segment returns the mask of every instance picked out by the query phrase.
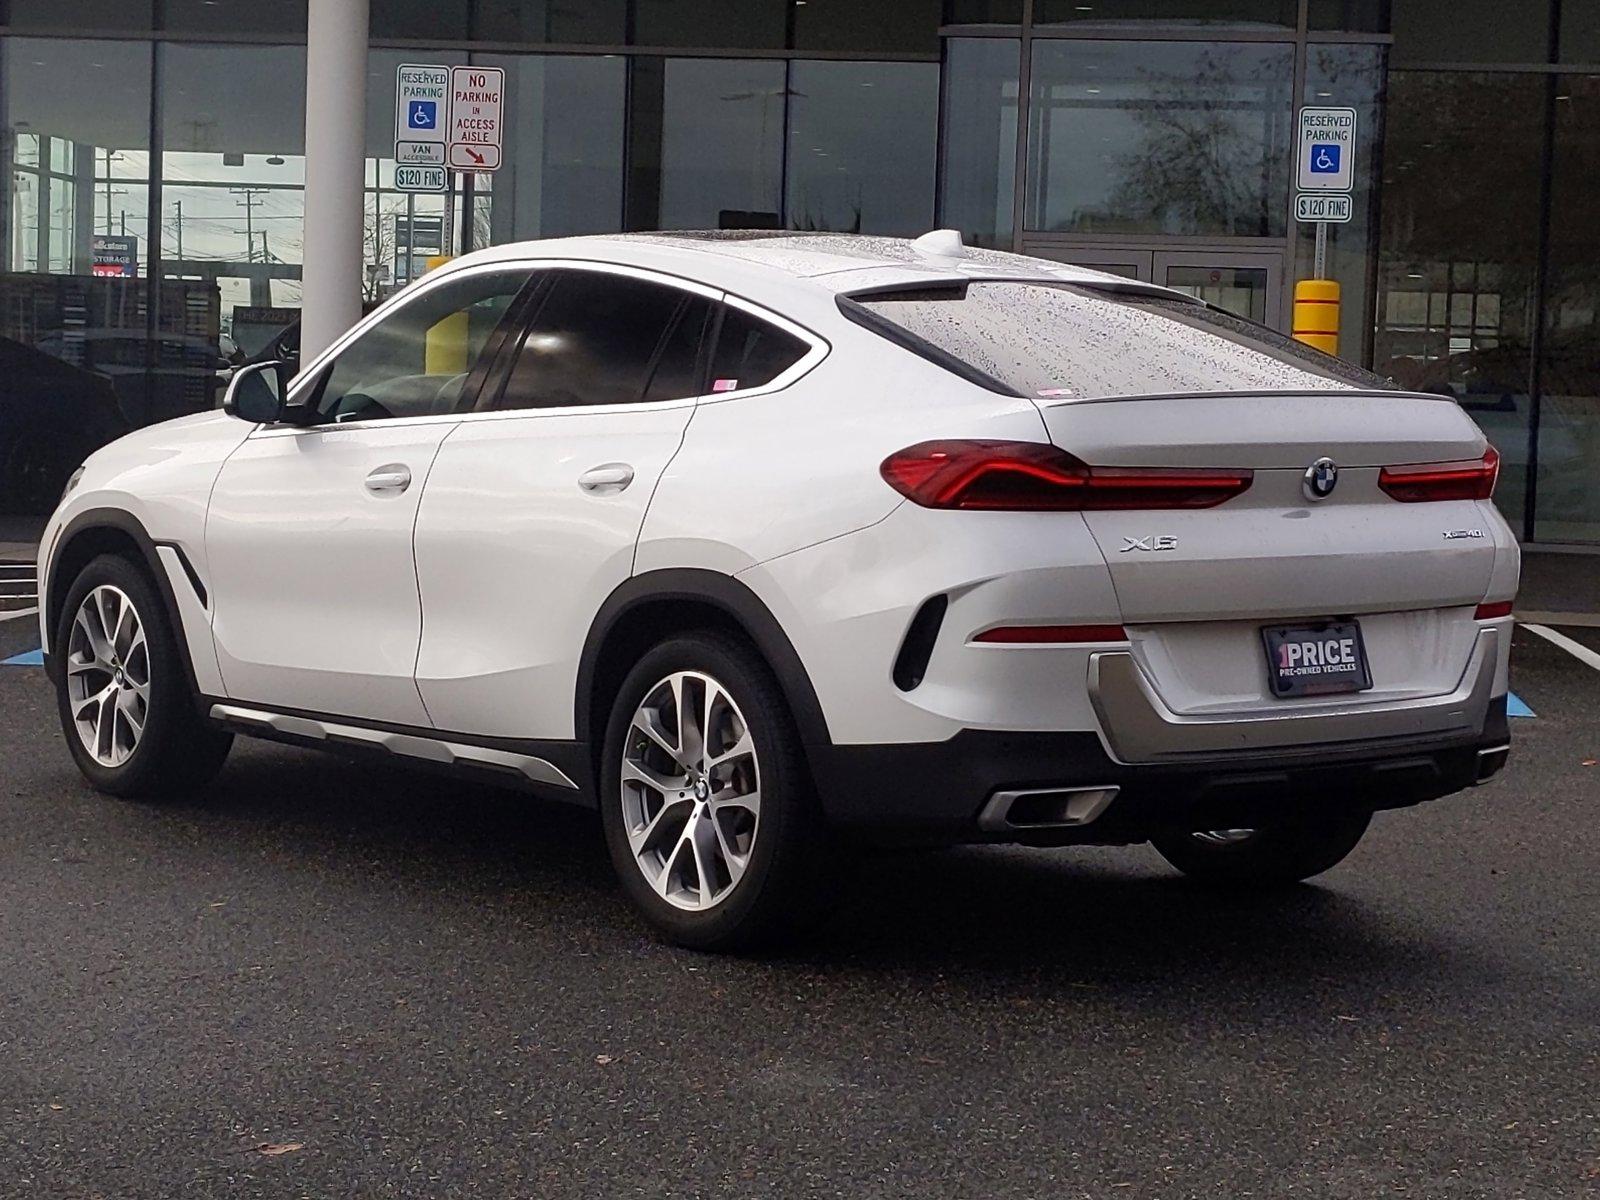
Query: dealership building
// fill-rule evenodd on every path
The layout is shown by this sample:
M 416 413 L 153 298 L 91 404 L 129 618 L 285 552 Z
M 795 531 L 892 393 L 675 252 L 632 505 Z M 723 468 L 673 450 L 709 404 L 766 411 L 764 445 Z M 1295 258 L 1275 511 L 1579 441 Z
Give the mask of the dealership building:
M 1353 109 L 1339 222 L 1326 225 L 1326 274 L 1341 283 L 1341 354 L 1414 389 L 1451 394 L 1483 427 L 1503 455 L 1498 503 L 1526 541 L 1600 547 L 1600 2 L 1570 0 L 372 0 L 366 68 L 362 300 L 375 303 L 418 276 L 430 257 L 501 241 L 621 230 L 744 227 L 910 234 L 953 226 L 972 242 L 1096 267 L 1190 291 L 1243 315 L 1288 329 L 1295 281 L 1312 275 L 1315 227 L 1296 219 L 1301 109 Z M 7 166 L 0 280 L 0 508 L 24 517 L 46 508 L 84 449 L 137 425 L 214 406 L 228 366 L 265 350 L 299 315 L 306 253 L 307 0 L 0 0 L 0 127 Z M 504 69 L 503 166 L 492 174 L 453 177 L 448 195 L 397 188 L 395 78 L 403 64 L 478 65 Z

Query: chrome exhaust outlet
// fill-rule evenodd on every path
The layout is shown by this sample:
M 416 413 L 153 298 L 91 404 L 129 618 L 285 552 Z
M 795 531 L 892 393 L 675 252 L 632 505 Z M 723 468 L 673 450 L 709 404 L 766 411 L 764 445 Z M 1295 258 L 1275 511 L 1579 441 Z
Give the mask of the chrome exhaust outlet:
M 1510 742 L 1500 745 L 1479 750 L 1477 756 L 1477 771 L 1474 786 L 1485 783 L 1505 767 L 1510 751 Z
M 987 832 L 1000 833 L 1029 830 L 1078 827 L 1090 824 L 1102 814 L 1119 792 L 1118 786 L 1002 790 L 991 796 L 978 817 L 978 829 Z

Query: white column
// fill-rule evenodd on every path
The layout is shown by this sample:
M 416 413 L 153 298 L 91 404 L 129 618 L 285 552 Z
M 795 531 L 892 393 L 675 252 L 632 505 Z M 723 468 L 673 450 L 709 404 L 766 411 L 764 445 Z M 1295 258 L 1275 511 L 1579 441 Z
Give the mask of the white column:
M 306 176 L 301 361 L 307 363 L 359 319 L 362 308 L 364 147 L 369 0 L 309 0 L 306 112 Z

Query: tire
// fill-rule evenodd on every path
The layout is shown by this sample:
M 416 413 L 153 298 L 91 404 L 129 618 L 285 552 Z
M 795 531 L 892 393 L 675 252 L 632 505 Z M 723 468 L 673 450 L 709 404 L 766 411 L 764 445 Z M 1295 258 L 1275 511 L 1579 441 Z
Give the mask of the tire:
M 715 631 L 676 635 L 647 652 L 629 673 L 616 696 L 602 748 L 600 808 L 609 850 L 624 891 L 650 923 L 672 941 L 691 949 L 727 952 L 769 944 L 801 931 L 820 915 L 834 856 L 829 849 L 799 735 L 778 683 L 766 663 L 743 641 Z M 695 726 L 709 725 L 720 758 L 698 752 L 705 740 Z M 683 709 L 696 715 L 687 729 L 678 719 L 680 696 Z
M 1152 837 L 1152 844 L 1168 862 L 1189 877 L 1206 884 L 1229 889 L 1265 889 L 1286 887 L 1325 872 L 1343 860 L 1357 845 L 1370 824 L 1371 812 L 1358 811 L 1298 815 L 1271 826 L 1252 830 L 1168 833 Z
M 209 724 L 198 713 L 168 613 L 145 569 L 116 554 L 105 554 L 87 564 L 69 587 L 54 641 L 54 670 L 59 713 L 67 744 L 82 774 L 98 791 L 124 798 L 157 799 L 189 794 L 209 783 L 221 768 L 232 744 L 232 735 Z

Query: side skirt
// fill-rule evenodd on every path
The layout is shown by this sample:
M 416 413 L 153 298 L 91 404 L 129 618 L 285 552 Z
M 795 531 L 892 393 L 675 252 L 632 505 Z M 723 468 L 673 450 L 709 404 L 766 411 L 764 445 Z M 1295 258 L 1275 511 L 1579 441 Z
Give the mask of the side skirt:
M 574 742 L 539 747 L 549 758 L 521 746 L 473 744 L 454 735 L 433 731 L 365 726 L 315 715 L 283 712 L 215 700 L 209 707 L 210 718 L 251 736 L 319 747 L 377 751 L 442 768 L 486 771 L 503 782 L 520 783 L 572 803 L 590 806 L 594 803 L 584 788 L 550 757 L 566 758 L 570 763 L 586 761 L 580 745 Z

